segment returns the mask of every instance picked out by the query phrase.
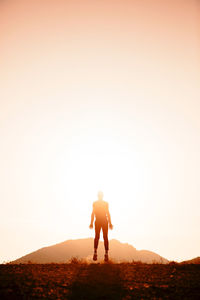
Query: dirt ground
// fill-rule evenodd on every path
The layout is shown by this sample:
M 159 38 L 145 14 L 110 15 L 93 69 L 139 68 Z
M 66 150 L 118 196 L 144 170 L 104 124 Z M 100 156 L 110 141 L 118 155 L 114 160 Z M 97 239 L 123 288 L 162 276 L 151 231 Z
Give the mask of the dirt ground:
M 106 299 L 108 300 L 129 299 L 200 299 L 200 265 L 184 265 L 174 264 L 164 265 L 154 264 L 150 265 L 146 264 L 132 264 L 128 263 L 120 264 L 95 264 L 72 263 L 68 264 L 41 264 L 13 265 L 9 264 L 5 265 L 0 265 L 0 299 L 61 299 L 83 299 L 87 300 L 94 299 Z

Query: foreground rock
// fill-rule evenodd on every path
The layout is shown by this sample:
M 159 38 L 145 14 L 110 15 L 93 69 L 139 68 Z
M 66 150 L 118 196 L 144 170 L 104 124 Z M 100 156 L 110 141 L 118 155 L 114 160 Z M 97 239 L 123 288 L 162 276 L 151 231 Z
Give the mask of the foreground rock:
M 88 299 L 107 299 L 111 300 L 130 299 L 199 299 L 200 291 L 200 265 L 193 265 L 167 264 L 168 265 L 159 264 L 81 264 L 77 262 L 72 264 L 36 264 L 0 265 L 0 300 L 9 299 L 9 300 L 18 299 Z

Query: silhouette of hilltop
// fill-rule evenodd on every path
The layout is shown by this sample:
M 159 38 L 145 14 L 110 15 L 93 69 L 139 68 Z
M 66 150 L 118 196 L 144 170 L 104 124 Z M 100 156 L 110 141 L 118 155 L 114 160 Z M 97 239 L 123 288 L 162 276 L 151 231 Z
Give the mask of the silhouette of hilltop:
M 92 261 L 93 249 L 93 238 L 85 238 L 87 239 L 68 240 L 61 243 L 46 247 L 40 249 L 24 256 L 12 262 L 13 263 L 61 263 L 65 263 L 73 257 L 80 259 L 85 259 L 88 261 Z M 126 243 L 122 243 L 114 239 L 110 241 L 110 249 L 109 253 L 110 258 L 117 262 L 126 262 L 139 261 L 147 263 L 154 263 L 152 262 L 161 263 L 168 263 L 168 260 L 153 252 L 145 250 L 137 250 L 131 245 Z M 104 251 L 104 246 L 102 241 L 100 241 L 98 251 L 98 258 L 99 260 L 103 259 Z
M 195 257 L 197 258 L 194 258 L 190 260 L 187 260 L 180 263 L 182 264 L 200 264 L 200 257 Z

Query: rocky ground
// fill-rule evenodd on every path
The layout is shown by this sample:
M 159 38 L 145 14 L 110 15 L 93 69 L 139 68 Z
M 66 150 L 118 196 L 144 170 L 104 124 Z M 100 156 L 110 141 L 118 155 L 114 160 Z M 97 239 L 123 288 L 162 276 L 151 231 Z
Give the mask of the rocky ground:
M 76 262 L 68 264 L 24 264 L 14 265 L 10 264 L 4 265 L 0 265 L 0 299 L 62 299 L 83 299 L 87 300 L 94 299 L 109 299 L 107 300 L 118 299 L 200 299 L 200 265 L 190 265 L 168 264 L 168 265 L 154 264 L 150 265 L 146 264 L 123 263 L 125 264 L 106 264 L 102 263 L 98 264 L 92 264 L 80 263 Z

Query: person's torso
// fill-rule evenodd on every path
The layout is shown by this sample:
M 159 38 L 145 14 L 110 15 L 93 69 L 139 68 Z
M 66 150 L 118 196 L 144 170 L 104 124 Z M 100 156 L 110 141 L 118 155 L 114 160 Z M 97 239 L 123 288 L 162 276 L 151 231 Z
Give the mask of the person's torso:
M 97 222 L 100 221 L 98 222 L 103 222 L 107 221 L 108 204 L 107 202 L 102 200 L 98 200 L 93 203 L 93 208 L 95 216 Z

